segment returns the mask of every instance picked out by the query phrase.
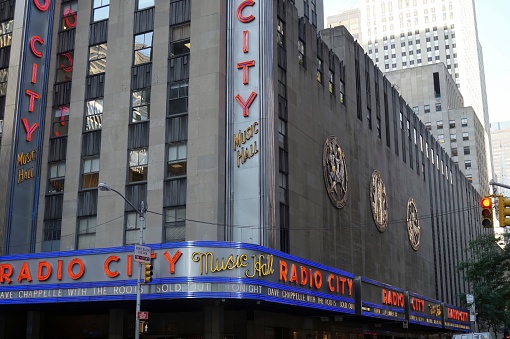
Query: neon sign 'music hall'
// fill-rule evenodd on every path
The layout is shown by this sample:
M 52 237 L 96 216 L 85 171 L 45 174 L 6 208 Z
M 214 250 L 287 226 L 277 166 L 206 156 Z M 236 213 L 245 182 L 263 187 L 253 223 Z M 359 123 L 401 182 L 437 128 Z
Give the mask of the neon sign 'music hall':
M 29 0 L 25 10 L 25 27 L 20 66 L 20 79 L 14 130 L 14 143 L 11 170 L 11 195 L 8 222 L 7 249 L 8 253 L 20 253 L 33 252 L 36 227 L 41 154 L 43 138 L 43 126 L 45 114 L 45 108 L 51 44 L 54 1 L 50 0 Z

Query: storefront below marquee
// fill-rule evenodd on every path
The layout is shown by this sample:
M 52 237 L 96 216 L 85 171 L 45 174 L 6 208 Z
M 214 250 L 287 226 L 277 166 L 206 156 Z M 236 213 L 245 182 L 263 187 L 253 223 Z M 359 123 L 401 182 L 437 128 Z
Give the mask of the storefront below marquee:
M 151 283 L 143 285 L 141 296 L 141 310 L 148 313 L 148 320 L 142 323 L 142 338 L 301 338 L 307 339 L 353 338 L 438 338 L 449 333 L 469 332 L 470 326 L 467 310 L 443 303 L 402 289 L 260 246 L 229 242 L 182 242 L 150 245 L 154 277 Z M 133 260 L 133 246 L 111 248 L 5 256 L 0 258 L 0 338 L 129 338 L 134 336 L 136 285 L 135 274 L 138 263 Z

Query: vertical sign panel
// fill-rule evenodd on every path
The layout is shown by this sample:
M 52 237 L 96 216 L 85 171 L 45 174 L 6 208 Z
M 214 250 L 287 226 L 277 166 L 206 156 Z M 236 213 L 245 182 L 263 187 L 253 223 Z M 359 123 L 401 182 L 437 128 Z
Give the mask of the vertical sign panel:
M 21 60 L 17 102 L 11 175 L 11 193 L 8 222 L 7 249 L 8 253 L 24 253 L 34 251 L 40 176 L 40 167 L 47 88 L 47 83 L 50 55 L 54 6 L 54 0 L 28 0 L 26 7 L 22 54 Z
M 228 185 L 227 218 L 231 227 L 229 234 L 230 240 L 262 244 L 262 227 L 263 221 L 262 212 L 264 203 L 262 198 L 264 191 L 261 178 L 263 171 L 263 159 L 264 151 L 260 140 L 266 132 L 262 123 L 264 117 L 261 109 L 264 98 L 262 91 L 263 67 L 261 54 L 262 46 L 262 35 L 261 26 L 263 12 L 261 9 L 262 1 L 244 0 L 231 0 L 229 2 L 227 81 L 228 85 L 227 94 L 227 181 Z

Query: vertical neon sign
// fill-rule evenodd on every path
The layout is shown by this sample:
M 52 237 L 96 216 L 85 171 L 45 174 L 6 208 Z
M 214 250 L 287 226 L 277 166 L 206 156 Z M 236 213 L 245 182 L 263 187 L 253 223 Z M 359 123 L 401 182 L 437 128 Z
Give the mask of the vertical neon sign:
M 7 253 L 25 253 L 34 251 L 35 243 L 35 232 L 37 224 L 37 212 L 40 176 L 40 159 L 42 148 L 47 87 L 54 7 L 54 0 L 29 0 L 26 5 L 25 27 L 20 70 L 20 78 L 15 126 L 10 189 L 11 194 L 7 230 Z
M 227 223 L 230 227 L 227 231 L 227 239 L 264 245 L 266 243 L 264 227 L 266 226 L 267 190 L 266 179 L 273 171 L 266 166 L 267 160 L 275 155 L 266 147 L 274 128 L 272 110 L 275 102 L 270 102 L 272 75 L 272 4 L 259 0 L 228 0 L 227 40 L 227 145 L 226 151 L 227 165 Z

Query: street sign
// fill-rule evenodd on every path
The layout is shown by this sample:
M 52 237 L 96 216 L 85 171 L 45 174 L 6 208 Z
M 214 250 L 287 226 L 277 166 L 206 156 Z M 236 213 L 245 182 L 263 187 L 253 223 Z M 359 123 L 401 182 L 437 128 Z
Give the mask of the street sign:
M 147 246 L 137 245 L 135 245 L 134 250 L 134 260 L 141 263 L 150 263 L 151 259 L 150 256 L 151 252 L 151 248 Z
M 140 311 L 139 313 L 138 311 L 138 319 L 141 320 L 148 320 L 149 314 L 149 312 Z

